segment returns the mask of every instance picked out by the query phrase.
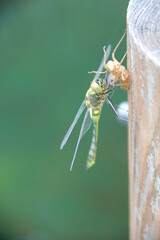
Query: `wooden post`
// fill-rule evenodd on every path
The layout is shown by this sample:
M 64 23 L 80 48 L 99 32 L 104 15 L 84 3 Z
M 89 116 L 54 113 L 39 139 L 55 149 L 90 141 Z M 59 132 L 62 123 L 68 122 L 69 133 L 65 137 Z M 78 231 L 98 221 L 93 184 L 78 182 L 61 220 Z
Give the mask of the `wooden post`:
M 127 16 L 127 37 L 128 59 L 128 67 L 131 83 L 129 94 L 129 100 L 130 118 L 136 121 L 129 123 L 129 190 L 130 224 L 130 240 L 137 240 L 141 239 L 148 240 L 155 240 L 160 239 L 160 0 L 130 0 Z

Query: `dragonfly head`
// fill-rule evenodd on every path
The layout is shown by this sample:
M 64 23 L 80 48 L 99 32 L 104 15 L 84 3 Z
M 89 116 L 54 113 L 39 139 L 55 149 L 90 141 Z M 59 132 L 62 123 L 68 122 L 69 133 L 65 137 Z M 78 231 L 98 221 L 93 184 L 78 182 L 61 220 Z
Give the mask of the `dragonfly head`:
M 107 87 L 106 80 L 104 79 L 96 78 L 98 79 L 94 79 L 91 84 L 91 87 L 94 92 L 99 93 L 104 93 L 102 92 L 106 91 Z

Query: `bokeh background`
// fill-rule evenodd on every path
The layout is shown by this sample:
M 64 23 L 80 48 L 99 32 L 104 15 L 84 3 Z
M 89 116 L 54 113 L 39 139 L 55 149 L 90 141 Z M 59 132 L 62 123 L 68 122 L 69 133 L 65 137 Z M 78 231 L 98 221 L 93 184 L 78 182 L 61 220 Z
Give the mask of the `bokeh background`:
M 86 134 L 81 143 L 72 172 L 69 169 L 75 148 L 83 117 L 79 121 L 63 151 L 59 150 L 60 144 L 80 105 L 84 98 L 93 76 L 87 74 L 88 70 L 97 70 L 103 54 L 102 47 L 111 43 L 113 49 L 124 32 L 126 24 L 126 13 L 128 0 L 102 0 L 98 1 L 86 0 L 5 0 L 0 2 L 0 239 L 5 240 L 81 240 L 128 239 L 128 201 L 127 144 L 127 127 L 119 123 L 110 107 L 105 105 L 100 119 L 98 148 L 96 164 L 89 172 L 85 170 L 87 156 L 91 141 L 91 130 Z M 117 104 L 127 99 L 127 94 L 123 91 L 117 89 L 112 99 Z M 120 60 L 125 52 L 126 46 L 124 40 L 115 56 Z

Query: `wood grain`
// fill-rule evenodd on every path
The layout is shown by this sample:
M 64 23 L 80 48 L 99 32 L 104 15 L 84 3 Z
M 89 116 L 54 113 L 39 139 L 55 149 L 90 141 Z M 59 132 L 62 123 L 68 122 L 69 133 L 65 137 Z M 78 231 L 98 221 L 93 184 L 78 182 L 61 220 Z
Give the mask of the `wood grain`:
M 128 7 L 127 18 L 127 37 L 128 59 L 128 68 L 131 84 L 129 92 L 129 99 L 130 119 L 136 120 L 129 123 L 129 190 L 130 224 L 130 240 L 140 240 L 138 239 L 153 240 L 160 239 L 160 1 L 154 0 L 131 0 Z

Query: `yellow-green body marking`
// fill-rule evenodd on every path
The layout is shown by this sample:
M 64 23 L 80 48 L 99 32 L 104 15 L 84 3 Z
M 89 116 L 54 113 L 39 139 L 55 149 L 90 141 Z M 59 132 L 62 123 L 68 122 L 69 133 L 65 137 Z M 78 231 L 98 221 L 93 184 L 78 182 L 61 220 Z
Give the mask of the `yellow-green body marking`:
M 103 103 L 107 96 L 106 91 L 107 89 L 106 82 L 105 80 L 97 79 L 95 80 L 93 80 L 89 89 L 86 94 L 86 104 L 89 109 L 91 118 L 93 123 L 93 131 L 92 140 L 89 152 L 87 162 L 87 166 L 86 164 L 87 169 L 91 167 L 95 164 L 96 155 L 98 136 L 98 127 L 101 111 L 103 104 Z

